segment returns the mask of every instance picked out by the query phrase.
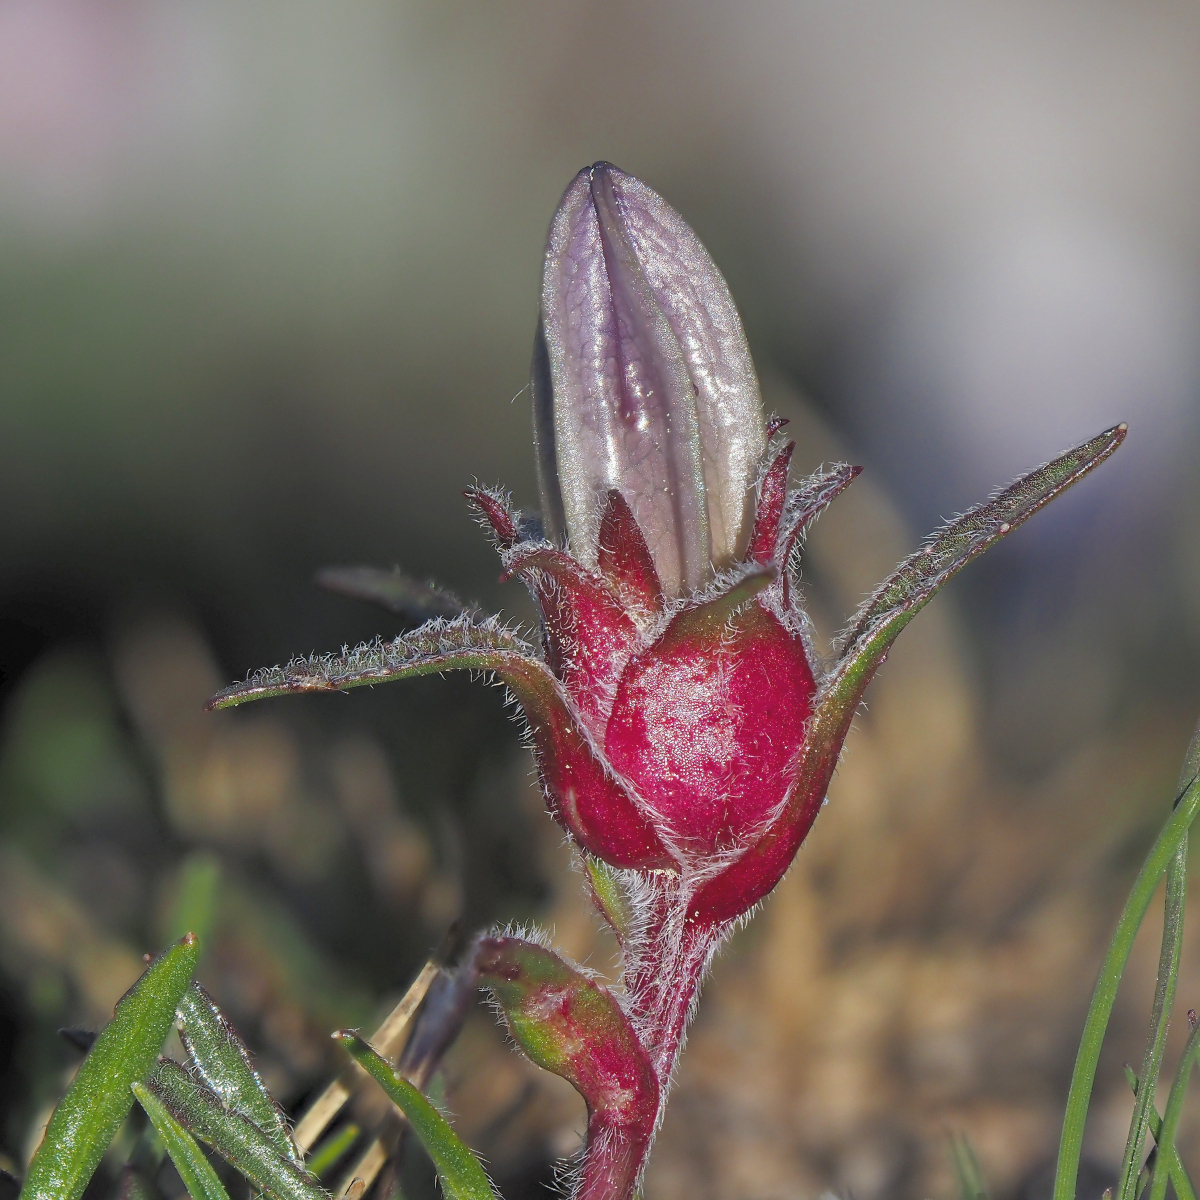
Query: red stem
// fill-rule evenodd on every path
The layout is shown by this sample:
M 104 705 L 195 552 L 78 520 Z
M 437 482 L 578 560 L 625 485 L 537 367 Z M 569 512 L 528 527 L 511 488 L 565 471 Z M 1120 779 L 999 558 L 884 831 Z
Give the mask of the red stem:
M 662 872 L 649 876 L 650 893 L 646 928 L 625 947 L 625 982 L 628 1010 L 643 1045 L 648 1049 L 660 1086 L 658 1110 L 650 1121 L 618 1127 L 594 1119 L 590 1120 L 575 1198 L 579 1200 L 628 1200 L 635 1192 L 665 1105 L 671 1077 L 708 963 L 724 935 L 725 927 L 689 920 L 688 909 L 694 887 L 673 873 Z

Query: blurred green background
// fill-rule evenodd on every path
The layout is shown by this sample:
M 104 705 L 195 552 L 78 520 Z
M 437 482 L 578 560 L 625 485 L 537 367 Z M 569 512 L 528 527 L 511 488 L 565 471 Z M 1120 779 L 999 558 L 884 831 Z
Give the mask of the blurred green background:
M 159 0 L 6 0 L 0 7 L 0 1159 L 18 1173 L 74 1057 L 55 1029 L 98 1023 L 166 934 L 190 863 L 220 863 L 223 915 L 204 971 L 287 1103 L 299 1102 L 337 1065 L 324 1035 L 395 998 L 452 921 L 546 920 L 583 955 L 595 938 L 499 694 L 456 678 L 205 717 L 203 698 L 250 668 L 398 629 L 396 621 L 311 586 L 329 563 L 392 563 L 528 620 L 460 497 L 469 481 L 501 482 L 535 506 L 526 385 L 543 237 L 559 195 L 577 169 L 601 156 L 642 177 L 685 215 L 708 245 L 740 304 L 770 405 L 794 420 L 802 468 L 836 456 L 865 464 L 865 477 L 817 530 L 807 576 L 824 633 L 932 524 L 1041 460 L 1121 419 L 1132 429 L 1118 458 L 966 574 L 900 647 L 854 737 L 830 807 L 777 904 L 720 962 L 649 1183 L 651 1196 L 919 1196 L 950 1188 L 944 1129 L 967 1127 L 1000 1195 L 1037 1195 L 1099 941 L 1168 794 L 1200 695 L 1200 12 L 1172 3 L 474 3 L 238 4 Z M 447 1064 L 448 1094 L 512 1200 L 538 1192 L 582 1125 L 574 1100 L 511 1062 L 484 1014 Z M 1090 1153 L 1099 1195 L 1124 1104 L 1118 1059 Z M 1123 1035 L 1136 1059 L 1142 997 L 1134 995 Z

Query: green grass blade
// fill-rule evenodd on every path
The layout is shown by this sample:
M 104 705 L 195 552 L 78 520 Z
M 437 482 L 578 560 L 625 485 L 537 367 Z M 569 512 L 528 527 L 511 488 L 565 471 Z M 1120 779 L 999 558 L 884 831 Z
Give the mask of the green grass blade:
M 329 1137 L 312 1151 L 307 1163 L 307 1168 L 311 1174 L 321 1177 L 336 1165 L 359 1137 L 362 1130 L 355 1124 L 348 1123 Z
M 448 1122 L 413 1084 L 396 1073 L 389 1063 L 378 1055 L 366 1041 L 353 1032 L 344 1030 L 334 1035 L 362 1067 L 378 1081 L 388 1095 L 401 1110 L 424 1145 L 436 1169 L 447 1200 L 495 1200 L 495 1193 L 477 1157 L 457 1136 Z
M 1188 843 L 1186 837 L 1168 866 L 1163 932 L 1149 1036 L 1143 1059 L 1137 1101 L 1130 1127 L 1117 1190 L 1118 1200 L 1134 1200 L 1149 1116 L 1154 1111 L 1154 1101 L 1177 984 L 1186 900 Z M 1179 790 L 1183 790 L 1200 772 L 1200 727 L 1189 744 L 1179 779 Z
M 1090 1004 L 1071 1080 L 1060 1143 L 1052 1200 L 1074 1200 L 1085 1125 L 1100 1052 L 1111 1015 L 1118 987 L 1137 933 L 1162 876 L 1185 838 L 1200 809 L 1200 780 L 1193 779 L 1177 803 L 1169 819 L 1146 857 L 1120 918 L 1101 967 Z
M 260 1191 L 278 1200 L 328 1200 L 328 1195 L 304 1169 L 279 1153 L 265 1133 L 244 1116 L 225 1109 L 215 1093 L 193 1080 L 179 1064 L 166 1060 L 148 1081 L 150 1088 L 179 1123 L 210 1146 L 240 1172 Z
M 209 995 L 198 985 L 193 984 L 184 994 L 178 1009 L 181 1039 L 204 1084 L 219 1097 L 224 1107 L 242 1115 L 262 1130 L 280 1154 L 298 1164 L 303 1161 L 296 1147 L 284 1116 L 254 1068 L 244 1043 Z
M 216 925 L 221 895 L 221 869 L 219 861 L 210 853 L 198 852 L 188 856 L 181 865 L 176 886 L 176 895 L 167 918 L 168 941 L 174 941 L 190 930 L 199 939 L 202 951 L 207 948 L 210 937 Z
M 32 1162 L 21 1193 L 21 1200 L 78 1200 L 133 1104 L 131 1085 L 144 1079 L 154 1068 L 161 1046 L 172 1026 L 179 999 L 191 981 L 200 949 L 197 940 L 190 934 L 157 958 L 116 1006 L 113 1019 L 100 1034 L 66 1094 L 52 1115 L 42 1142 Z
M 961 1200 L 988 1200 L 989 1194 L 980 1165 L 968 1138 L 962 1133 L 957 1131 L 951 1134 L 951 1149 L 960 1188 Z
M 1164 1200 L 1168 1181 L 1170 1177 L 1170 1161 L 1175 1148 L 1175 1139 L 1180 1120 L 1187 1087 L 1200 1045 L 1200 1024 L 1195 1021 L 1194 1014 L 1189 1013 L 1189 1020 L 1193 1026 L 1192 1031 L 1184 1050 L 1168 1097 L 1158 1137 L 1158 1150 L 1150 1187 L 1150 1200 Z
M 131 1089 L 166 1146 L 167 1152 L 175 1166 L 192 1200 L 229 1200 L 228 1194 L 212 1166 L 195 1140 L 170 1114 L 155 1094 L 144 1083 L 134 1083 Z
M 1172 858 L 1168 867 L 1162 940 L 1151 1019 L 1151 1027 L 1144 1055 L 1140 1077 L 1145 1083 L 1138 1093 L 1122 1162 L 1117 1193 L 1118 1200 L 1135 1200 L 1134 1186 L 1137 1178 L 1155 1092 L 1161 1067 L 1178 978 L 1187 885 L 1188 842 L 1186 837 Z
M 1170 1175 L 1178 1200 L 1197 1200 L 1197 1194 L 1189 1175 L 1178 1153 L 1178 1148 L 1173 1145 L 1170 1149 Z M 1161 1135 L 1161 1118 L 1152 1104 L 1148 1111 L 1148 1128 L 1156 1143 Z M 1126 1063 L 1125 1070 L 1127 1079 L 1136 1097 L 1139 1089 L 1138 1077 Z M 1140 1195 L 1144 1181 L 1135 1189 L 1135 1195 Z
M 127 1164 L 123 1169 L 117 1193 L 117 1200 L 161 1200 L 160 1194 L 149 1179 L 145 1172 L 131 1164 Z

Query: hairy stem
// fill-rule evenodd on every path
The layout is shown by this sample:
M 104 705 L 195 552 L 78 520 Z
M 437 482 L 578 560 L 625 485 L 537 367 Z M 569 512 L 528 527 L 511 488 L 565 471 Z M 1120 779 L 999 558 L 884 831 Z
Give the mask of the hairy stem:
M 696 886 L 672 872 L 660 872 L 650 877 L 645 905 L 646 925 L 627 942 L 624 978 L 628 1012 L 649 1055 L 660 1085 L 659 1108 L 651 1127 L 589 1128 L 575 1200 L 627 1200 L 637 1189 L 665 1103 L 671 1078 L 706 969 L 728 928 L 689 919 L 688 910 Z

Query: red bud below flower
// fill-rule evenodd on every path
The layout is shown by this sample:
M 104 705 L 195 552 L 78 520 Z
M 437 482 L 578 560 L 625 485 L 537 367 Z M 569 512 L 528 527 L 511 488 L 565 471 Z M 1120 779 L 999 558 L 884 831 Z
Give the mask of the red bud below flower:
M 544 514 L 550 536 L 567 535 L 573 555 L 588 566 L 596 566 L 603 498 L 611 488 L 622 492 L 645 536 L 666 590 L 675 595 L 700 588 L 718 570 L 732 564 L 745 546 L 748 497 L 766 442 L 758 384 L 741 323 L 724 279 L 695 234 L 678 213 L 639 180 L 604 162 L 581 171 L 564 195 L 552 225 L 545 256 L 541 316 L 531 375 Z
M 579 1194 L 596 1197 L 626 1195 L 635 1183 L 652 1136 L 659 1111 L 660 1084 L 646 1052 L 622 1008 L 607 989 L 542 945 L 509 936 L 482 939 L 476 957 L 481 984 L 489 989 L 502 1011 L 513 1037 L 536 1064 L 568 1080 L 582 1095 L 588 1106 L 588 1144 L 594 1148 L 583 1168 Z

